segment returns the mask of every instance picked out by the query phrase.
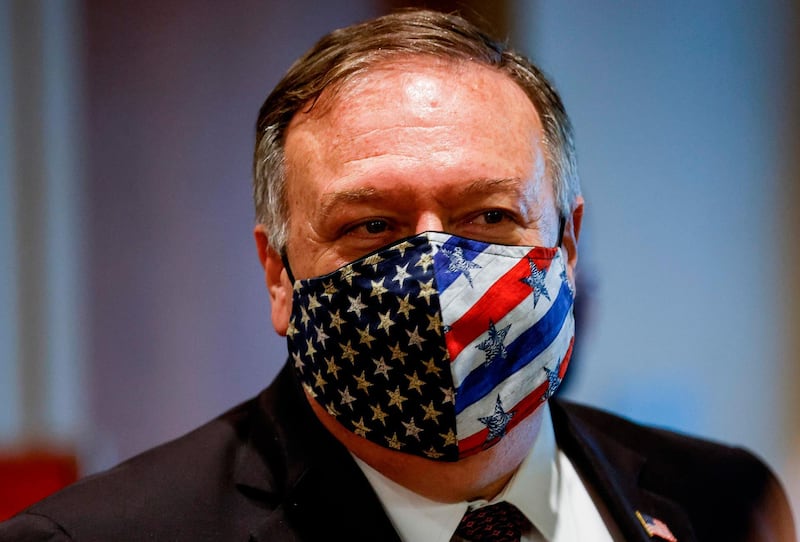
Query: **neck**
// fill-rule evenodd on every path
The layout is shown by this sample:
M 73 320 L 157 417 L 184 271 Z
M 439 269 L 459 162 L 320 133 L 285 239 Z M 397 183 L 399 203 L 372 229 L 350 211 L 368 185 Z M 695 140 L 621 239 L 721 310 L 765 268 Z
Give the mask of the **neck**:
M 491 500 L 502 491 L 532 447 L 542 423 L 542 409 L 538 409 L 519 424 L 491 448 L 456 462 L 436 461 L 384 448 L 354 434 L 343 427 L 312 399 L 308 398 L 314 412 L 326 429 L 352 453 L 388 478 L 416 493 L 437 502 L 457 502 L 481 499 Z

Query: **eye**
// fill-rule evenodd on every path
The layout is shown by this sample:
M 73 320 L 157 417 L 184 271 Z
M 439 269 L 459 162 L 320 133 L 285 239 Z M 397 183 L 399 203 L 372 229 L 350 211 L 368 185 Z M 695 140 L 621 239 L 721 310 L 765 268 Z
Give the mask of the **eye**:
M 496 224 L 502 222 L 505 217 L 505 213 L 501 211 L 497 210 L 491 210 L 482 214 L 485 223 L 490 224 Z
M 456 229 L 453 233 L 472 239 L 495 243 L 510 244 L 517 244 L 521 230 L 524 230 L 524 225 L 520 218 L 519 213 L 509 206 L 508 208 L 478 208 L 473 212 L 466 215 L 464 219 L 460 220 Z
M 386 221 L 382 220 L 371 220 L 363 224 L 363 228 L 370 234 L 379 234 L 384 232 L 388 229 L 388 225 Z
M 480 225 L 495 225 L 510 221 L 513 221 L 513 217 L 506 211 L 498 209 L 490 209 L 492 210 L 483 211 L 473 216 L 469 221 L 471 224 Z
M 346 233 L 349 235 L 360 236 L 374 236 L 383 234 L 390 230 L 391 227 L 388 221 L 383 219 L 368 219 L 364 221 L 356 223 L 346 229 Z

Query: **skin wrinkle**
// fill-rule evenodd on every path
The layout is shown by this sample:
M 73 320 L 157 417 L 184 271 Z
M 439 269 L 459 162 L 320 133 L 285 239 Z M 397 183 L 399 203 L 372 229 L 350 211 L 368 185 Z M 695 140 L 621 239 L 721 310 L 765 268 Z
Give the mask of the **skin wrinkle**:
M 347 150 L 354 145 L 362 145 L 369 149 L 373 147 L 373 142 L 391 140 L 398 146 L 393 153 L 388 154 L 375 149 L 358 157 L 343 160 L 340 165 L 344 166 L 357 164 L 362 161 L 381 156 L 388 158 L 402 158 L 414 161 L 419 159 L 413 145 L 417 140 L 424 139 L 430 143 L 429 153 L 434 155 L 440 154 L 447 157 L 457 150 L 445 143 L 438 135 L 447 134 L 449 130 L 457 128 L 457 124 L 440 124 L 436 126 L 411 126 L 401 123 L 395 125 L 366 130 L 349 138 L 342 138 L 340 134 L 333 134 L 331 140 L 332 151 Z

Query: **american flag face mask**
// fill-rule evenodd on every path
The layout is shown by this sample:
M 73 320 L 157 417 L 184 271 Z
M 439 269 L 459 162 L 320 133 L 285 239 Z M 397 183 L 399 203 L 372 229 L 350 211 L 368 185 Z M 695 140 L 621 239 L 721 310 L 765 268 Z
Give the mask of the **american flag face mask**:
M 287 334 L 289 352 L 295 371 L 308 394 L 350 431 L 384 447 L 436 460 L 457 461 L 494 445 L 556 391 L 567 368 L 574 338 L 573 291 L 567 278 L 565 262 L 560 248 L 515 246 L 491 244 L 438 232 L 427 232 L 399 241 L 327 275 L 294 282 L 292 313 Z

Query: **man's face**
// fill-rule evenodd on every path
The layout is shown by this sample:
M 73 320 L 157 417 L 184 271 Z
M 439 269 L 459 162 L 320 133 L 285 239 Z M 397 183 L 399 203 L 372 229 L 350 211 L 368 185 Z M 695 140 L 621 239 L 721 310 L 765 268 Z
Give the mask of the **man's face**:
M 313 109 L 296 114 L 287 131 L 285 150 L 289 221 L 287 256 L 296 279 L 323 275 L 393 241 L 432 229 L 492 243 L 553 246 L 556 242 L 559 220 L 552 183 L 546 176 L 542 129 L 538 114 L 527 96 L 507 75 L 474 63 L 447 63 L 427 57 L 413 57 L 370 70 L 344 86 L 333 96 L 324 95 Z M 273 323 L 279 333 L 285 334 L 291 309 L 291 286 L 276 251 L 261 246 L 272 301 Z

